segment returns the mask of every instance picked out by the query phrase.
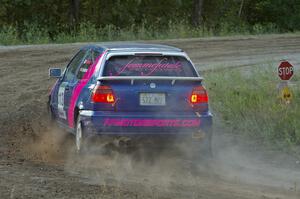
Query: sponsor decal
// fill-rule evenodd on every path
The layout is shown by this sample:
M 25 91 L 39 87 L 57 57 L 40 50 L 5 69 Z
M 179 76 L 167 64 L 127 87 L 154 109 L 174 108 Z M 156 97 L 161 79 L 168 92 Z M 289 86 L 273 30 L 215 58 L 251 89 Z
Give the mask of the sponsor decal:
M 198 119 L 186 119 L 182 120 L 178 119 L 114 119 L 108 118 L 104 120 L 103 125 L 103 126 L 108 127 L 116 126 L 117 127 L 199 127 L 200 125 L 200 120 Z
M 156 71 L 175 71 L 179 72 L 183 69 L 182 68 L 181 62 L 171 63 L 165 63 L 169 60 L 166 58 L 161 59 L 158 63 L 133 63 L 139 61 L 139 58 L 135 57 L 137 58 L 134 58 L 121 68 L 115 75 L 117 76 L 121 74 L 126 71 L 136 71 L 140 72 L 142 76 L 149 76 L 155 72 Z
M 80 68 L 80 72 L 83 72 L 84 73 L 88 71 L 88 69 L 84 68 Z
M 66 119 L 66 111 L 64 109 L 64 98 L 65 88 L 67 84 L 68 83 L 64 82 L 60 85 L 58 92 L 58 116 L 63 119 Z

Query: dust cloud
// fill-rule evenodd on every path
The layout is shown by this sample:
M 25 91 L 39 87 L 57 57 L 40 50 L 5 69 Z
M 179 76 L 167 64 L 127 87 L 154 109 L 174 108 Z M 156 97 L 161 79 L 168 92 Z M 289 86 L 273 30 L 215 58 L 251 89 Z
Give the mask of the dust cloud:
M 268 197 L 280 197 L 284 195 L 299 197 L 300 193 L 300 167 L 298 159 L 273 149 L 268 152 L 267 147 L 261 146 L 255 141 L 247 141 L 244 137 L 231 134 L 222 128 L 222 124 L 215 124 L 213 138 L 213 158 L 196 160 L 192 158 L 191 143 L 180 138 L 162 141 L 155 139 L 149 141 L 145 138 L 134 141 L 128 138 L 122 137 L 115 138 L 99 137 L 90 139 L 83 153 L 78 155 L 75 151 L 75 143 L 74 136 L 50 125 L 46 128 L 31 125 L 35 135 L 31 142 L 26 141 L 23 148 L 26 159 L 36 162 L 43 162 L 49 165 L 62 165 L 65 172 L 72 176 L 78 176 L 83 184 L 107 187 L 113 187 L 116 194 L 121 190 L 125 188 L 134 192 L 139 193 L 139 197 L 150 196 L 157 199 L 161 195 L 172 198 L 198 198 L 205 189 L 211 191 L 215 188 L 230 193 L 238 188 L 240 192 L 247 196 L 256 193 L 263 193 Z
M 247 195 L 249 191 L 253 189 L 258 192 L 276 188 L 283 190 L 288 194 L 295 194 L 295 196 L 300 194 L 300 170 L 291 167 L 290 163 L 295 160 L 288 159 L 291 162 L 281 165 L 276 154 L 267 155 L 260 152 L 260 147 L 251 146 L 251 148 L 239 138 L 229 136 L 220 132 L 214 134 L 213 145 L 213 149 L 214 155 L 212 159 L 205 159 L 198 161 L 191 159 L 190 152 L 190 144 L 177 142 L 169 143 L 168 147 L 158 149 L 152 146 L 142 146 L 129 150 L 122 148 L 116 145 L 94 143 L 81 155 L 69 152 L 65 164 L 65 171 L 72 175 L 81 176 L 83 183 L 94 185 L 100 185 L 118 187 L 127 187 L 132 190 L 140 190 L 153 196 L 153 198 L 163 195 L 175 198 L 197 198 L 200 190 L 217 186 L 221 189 L 232 189 L 232 186 L 238 186 Z M 271 196 L 278 196 L 276 192 Z

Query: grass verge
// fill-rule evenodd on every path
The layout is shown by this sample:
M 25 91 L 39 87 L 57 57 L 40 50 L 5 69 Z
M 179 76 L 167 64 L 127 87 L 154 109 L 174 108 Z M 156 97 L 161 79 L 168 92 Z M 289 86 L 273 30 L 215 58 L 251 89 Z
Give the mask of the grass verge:
M 264 24 L 266 25 L 256 24 L 252 26 L 248 25 L 240 25 L 225 23 L 221 24 L 218 29 L 210 29 L 206 27 L 194 27 L 184 21 L 174 22 L 170 21 L 166 27 L 162 28 L 152 26 L 148 26 L 144 23 L 139 25 L 133 24 L 125 28 L 120 28 L 111 24 L 100 27 L 96 27 L 93 23 L 87 22 L 79 24 L 76 30 L 54 30 L 36 25 L 38 24 L 26 23 L 18 28 L 14 26 L 0 26 L 0 45 L 32 44 L 59 43 L 88 42 L 111 41 L 147 40 L 164 39 L 191 38 L 217 36 L 248 35 L 253 35 L 274 33 L 278 33 L 280 32 L 274 24 Z
M 293 94 L 293 99 L 291 103 L 287 105 L 282 103 L 278 95 L 277 85 L 280 81 L 276 73 L 276 69 L 272 67 L 255 66 L 246 70 L 231 70 L 216 72 L 209 72 L 204 74 L 208 91 L 210 96 L 210 102 L 215 114 L 219 115 L 222 121 L 230 130 L 233 134 L 240 134 L 261 140 L 263 144 L 268 144 L 272 146 L 293 148 L 300 145 L 300 110 L 299 101 L 300 95 L 299 80 L 295 76 L 291 82 L 292 86 L 290 86 Z

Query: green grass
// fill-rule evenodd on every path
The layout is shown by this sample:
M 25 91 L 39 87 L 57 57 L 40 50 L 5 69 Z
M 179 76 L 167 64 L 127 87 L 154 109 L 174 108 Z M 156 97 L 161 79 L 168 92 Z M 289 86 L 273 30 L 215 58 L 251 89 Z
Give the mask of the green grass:
M 300 144 L 300 108 L 299 104 L 300 90 L 297 77 L 293 77 L 294 86 L 291 86 L 293 97 L 291 104 L 285 105 L 278 97 L 277 85 L 280 81 L 276 73 L 276 68 L 270 67 L 261 67 L 257 66 L 247 70 L 234 70 L 230 69 L 226 71 L 214 72 L 209 72 L 205 74 L 207 88 L 209 91 L 211 106 L 214 111 L 221 119 L 225 126 L 229 128 L 232 133 L 243 135 L 258 139 L 265 143 L 282 147 L 294 147 Z
M 267 24 L 263 25 L 259 24 L 252 26 L 240 24 L 240 25 L 225 23 L 221 24 L 217 29 L 209 29 L 206 27 L 193 27 L 184 21 L 178 22 L 174 22 L 170 21 L 166 27 L 161 28 L 153 26 L 149 26 L 143 23 L 140 25 L 133 24 L 126 28 L 121 29 L 113 25 L 107 25 L 103 27 L 96 27 L 95 25 L 88 22 L 80 24 L 76 30 L 70 31 L 66 31 L 68 28 L 63 31 L 46 29 L 34 24 L 24 24 L 21 29 L 11 26 L 0 26 L 0 45 L 31 44 L 56 43 L 85 42 L 113 41 L 116 40 L 120 41 L 125 40 L 142 40 L 165 39 L 190 38 L 200 37 L 219 36 L 242 35 L 274 33 L 278 33 L 279 31 L 274 24 Z

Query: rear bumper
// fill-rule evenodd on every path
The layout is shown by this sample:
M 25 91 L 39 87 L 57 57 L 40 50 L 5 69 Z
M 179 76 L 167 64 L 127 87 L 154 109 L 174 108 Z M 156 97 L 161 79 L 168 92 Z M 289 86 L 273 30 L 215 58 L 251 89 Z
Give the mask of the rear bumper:
M 148 113 L 142 112 L 138 113 L 134 112 L 131 113 L 127 112 L 94 111 L 93 111 L 81 110 L 80 115 L 82 123 L 84 129 L 86 134 L 119 135 L 179 135 L 184 135 L 199 132 L 209 132 L 211 128 L 212 124 L 212 115 L 213 114 L 209 113 L 202 115 L 194 113 Z

